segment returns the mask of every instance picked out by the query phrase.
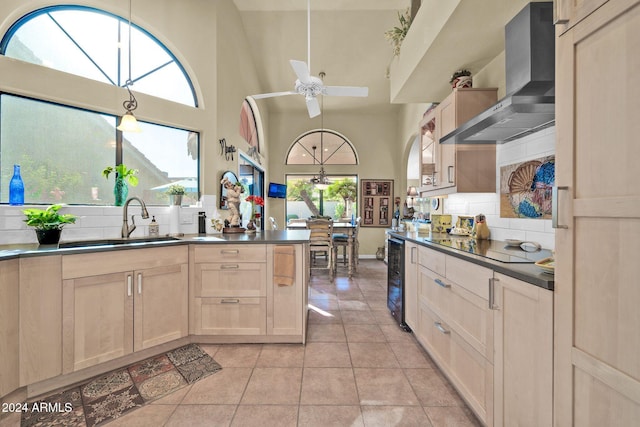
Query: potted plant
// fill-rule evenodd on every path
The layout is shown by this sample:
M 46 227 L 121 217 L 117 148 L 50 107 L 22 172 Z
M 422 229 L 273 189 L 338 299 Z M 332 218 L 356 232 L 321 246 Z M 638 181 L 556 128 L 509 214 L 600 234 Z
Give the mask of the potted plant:
M 453 89 L 458 88 L 472 88 L 472 82 L 471 71 L 464 69 L 455 72 L 452 76 L 449 83 L 451 84 Z
M 170 196 L 171 204 L 179 206 L 181 205 L 183 196 L 185 193 L 185 187 L 179 184 L 171 184 L 165 193 Z
M 400 48 L 403 41 L 407 34 L 412 22 L 411 12 L 408 7 L 403 13 L 398 12 L 398 17 L 400 25 L 388 30 L 384 34 L 386 39 L 389 40 L 393 47 L 393 52 L 394 56 L 399 56 L 400 52 Z
M 60 204 L 54 204 L 45 209 L 31 208 L 22 211 L 27 216 L 24 221 L 27 225 L 35 228 L 37 239 L 40 244 L 58 244 L 63 226 L 65 225 L 75 223 L 77 216 L 70 214 L 59 214 L 58 212 L 62 205 Z
M 133 186 L 137 186 L 138 184 L 137 169 L 133 169 L 127 168 L 124 164 L 120 164 L 114 167 L 109 166 L 104 169 L 102 173 L 104 177 L 108 179 L 109 175 L 114 171 L 116 174 L 116 180 L 114 188 L 115 206 L 123 206 L 127 198 L 128 192 L 127 182 Z

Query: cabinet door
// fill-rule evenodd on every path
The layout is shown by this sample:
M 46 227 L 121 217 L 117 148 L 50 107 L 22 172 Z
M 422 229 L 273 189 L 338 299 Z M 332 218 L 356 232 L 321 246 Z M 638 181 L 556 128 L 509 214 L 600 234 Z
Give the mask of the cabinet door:
M 421 146 L 420 156 L 421 160 L 420 168 L 421 180 L 421 186 L 426 187 L 437 187 L 439 176 L 438 140 L 437 131 L 439 125 L 436 117 L 437 109 L 435 108 L 426 114 L 420 124 Z
M 558 24 L 560 24 L 567 28 L 572 27 L 592 13 L 609 0 L 555 0 L 555 11 L 554 21 Z
M 133 325 L 134 279 L 132 271 L 63 280 L 63 308 L 64 312 L 63 327 L 63 372 L 67 373 L 91 366 L 131 353 L 133 349 Z
M 19 261 L 15 259 L 0 262 L 0 356 L 0 397 L 5 395 L 13 391 L 19 387 L 19 292 L 20 287 L 19 278 Z
M 405 244 L 405 285 L 404 296 L 405 322 L 412 330 L 416 330 L 418 322 L 418 279 L 419 275 L 418 270 L 418 248 L 417 244 L 407 241 Z
M 188 264 L 179 264 L 134 272 L 135 285 L 134 332 L 134 350 L 136 351 L 148 348 L 186 336 L 188 332 Z
M 274 262 L 269 263 L 267 276 L 270 277 L 267 296 L 268 305 L 267 310 L 267 334 L 272 335 L 292 335 L 299 336 L 303 335 L 303 331 L 306 314 L 305 290 L 307 286 L 304 261 L 305 250 L 303 245 L 294 245 L 295 253 L 295 283 L 291 286 L 282 286 L 275 283 L 273 279 L 274 275 L 273 269 L 275 265 L 274 250 L 277 246 L 268 245 L 268 259 L 274 259 Z
M 61 257 L 52 255 L 30 258 L 23 258 L 19 259 L 20 267 L 20 381 L 22 386 L 54 377 L 61 374 L 62 368 L 62 344 L 60 339 L 62 332 L 62 286 Z
M 637 138 L 640 133 L 640 87 L 635 78 L 640 65 L 640 2 L 636 0 L 609 1 L 556 40 L 556 125 L 557 137 L 556 160 L 556 182 L 560 189 L 557 221 L 560 226 L 556 231 L 554 400 L 555 426 L 622 426 L 637 425 L 640 418 L 640 324 L 638 273 L 640 226 L 640 188 L 637 183 L 640 148 Z M 601 109 L 602 104 L 608 106 L 605 114 Z
M 495 404 L 494 417 L 496 427 L 507 426 L 551 426 L 553 417 L 553 292 L 500 274 L 496 272 L 494 286 L 494 336 L 495 348 L 494 371 L 494 400 Z

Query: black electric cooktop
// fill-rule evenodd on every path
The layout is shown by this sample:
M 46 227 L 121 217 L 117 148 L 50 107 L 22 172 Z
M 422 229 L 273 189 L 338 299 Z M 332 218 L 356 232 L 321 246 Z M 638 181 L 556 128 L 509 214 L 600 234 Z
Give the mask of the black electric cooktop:
M 475 255 L 480 256 L 496 261 L 506 263 L 534 263 L 539 260 L 552 256 L 552 253 L 548 250 L 525 246 L 526 250 L 518 246 L 514 247 L 508 246 L 506 242 L 495 240 L 477 240 L 467 236 L 454 236 L 443 234 L 433 234 L 429 237 L 424 237 L 423 240 L 450 248 Z

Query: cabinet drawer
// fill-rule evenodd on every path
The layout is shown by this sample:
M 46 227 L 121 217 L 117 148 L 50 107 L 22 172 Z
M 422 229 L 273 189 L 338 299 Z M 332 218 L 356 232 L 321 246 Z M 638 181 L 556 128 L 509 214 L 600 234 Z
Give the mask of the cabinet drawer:
M 419 299 L 424 301 L 428 304 L 430 308 L 437 312 L 439 316 L 443 315 L 450 312 L 451 296 L 451 284 L 442 276 L 434 272 L 427 268 L 421 266 L 419 269 Z
M 195 297 L 262 297 L 266 296 L 266 264 L 258 263 L 241 263 L 229 262 L 227 263 L 203 264 L 197 264 L 195 267 Z
M 195 245 L 194 250 L 194 257 L 195 263 L 212 262 L 227 262 L 231 261 L 238 262 L 266 262 L 266 245 L 246 245 Z
M 262 335 L 266 334 L 266 298 L 196 298 L 196 334 L 225 335 Z
M 442 276 L 445 276 L 446 272 L 446 262 L 445 264 L 446 254 L 430 249 L 423 247 L 419 247 L 418 261 L 420 265 L 429 269 Z
M 469 291 L 488 301 L 489 297 L 489 279 L 493 278 L 493 271 L 489 269 L 467 261 L 462 260 L 452 256 L 446 256 L 446 278 Z
M 489 423 L 493 416 L 493 366 L 486 358 L 467 343 L 447 322 L 442 319 L 423 302 L 419 311 L 420 332 L 418 338 L 434 360 L 446 375 L 484 423 Z

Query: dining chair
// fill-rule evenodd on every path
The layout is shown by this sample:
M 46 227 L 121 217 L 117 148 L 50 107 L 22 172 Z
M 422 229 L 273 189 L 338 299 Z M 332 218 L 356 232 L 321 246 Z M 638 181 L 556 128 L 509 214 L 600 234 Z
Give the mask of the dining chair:
M 357 271 L 358 258 L 359 254 L 359 245 L 358 236 L 361 220 L 361 216 L 355 219 L 355 227 L 352 232 L 352 241 L 351 258 L 347 260 L 347 250 L 349 243 L 349 236 L 344 233 L 333 233 L 333 239 L 334 251 L 333 255 L 334 261 L 334 270 L 337 268 L 340 248 L 343 248 L 342 257 L 342 265 L 348 266 L 347 262 L 351 263 L 353 271 Z
M 333 222 L 325 219 L 315 219 L 306 221 L 307 227 L 310 231 L 310 242 L 309 246 L 310 254 L 310 261 L 309 259 L 310 270 L 328 270 L 331 280 L 334 273 L 333 260 Z M 324 260 L 319 259 L 322 257 L 316 255 L 324 255 Z
M 271 226 L 273 230 L 278 230 L 278 225 L 274 217 L 269 217 L 269 219 Z

